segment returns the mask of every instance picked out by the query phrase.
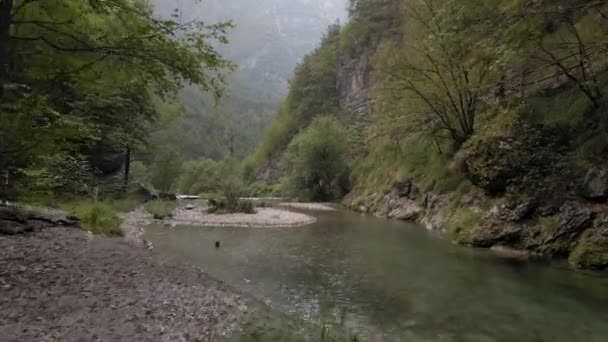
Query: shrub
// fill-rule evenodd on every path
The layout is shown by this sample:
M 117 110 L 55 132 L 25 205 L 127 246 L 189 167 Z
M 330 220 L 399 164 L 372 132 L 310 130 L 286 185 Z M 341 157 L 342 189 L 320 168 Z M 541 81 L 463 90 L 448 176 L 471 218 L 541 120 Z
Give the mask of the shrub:
M 217 193 L 221 191 L 226 175 L 234 172 L 233 168 L 225 162 L 217 162 L 213 160 L 202 158 L 202 159 L 187 162 L 183 165 L 178 187 L 180 192 L 186 194 L 204 194 Z
M 242 200 L 241 197 L 242 196 L 244 187 L 240 177 L 234 174 L 228 174 L 222 182 L 222 197 L 209 200 L 210 207 L 208 210 L 209 213 L 217 213 L 221 214 L 230 213 L 242 213 L 251 214 L 255 213 L 253 202 L 249 200 Z
M 90 201 L 79 202 L 68 207 L 70 213 L 80 219 L 84 228 L 94 234 L 110 236 L 122 236 L 124 233 L 120 227 L 122 221 L 110 205 L 94 200 Z
M 301 198 L 320 201 L 331 200 L 338 198 L 345 194 L 349 189 L 348 181 L 349 167 L 347 159 L 349 154 L 346 132 L 335 120 L 327 117 L 316 118 L 309 128 L 295 138 L 289 146 L 285 159 L 287 174 L 287 188 L 292 194 Z
M 144 205 L 145 209 L 151 214 L 152 214 L 155 219 L 162 219 L 169 218 L 173 217 L 177 204 L 173 201 L 159 200 L 155 200 L 149 202 Z

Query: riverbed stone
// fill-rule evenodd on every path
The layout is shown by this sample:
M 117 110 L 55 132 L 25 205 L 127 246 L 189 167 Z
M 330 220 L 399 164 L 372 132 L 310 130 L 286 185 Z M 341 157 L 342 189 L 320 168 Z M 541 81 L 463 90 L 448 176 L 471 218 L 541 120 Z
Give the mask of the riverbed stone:
M 52 227 L 29 234 L 0 237 L 0 341 L 216 341 L 235 327 L 242 314 L 239 309 L 246 304 L 239 293 L 190 266 L 156 262 L 145 249 L 134 248 L 123 240 L 89 236 L 85 231 L 64 227 Z

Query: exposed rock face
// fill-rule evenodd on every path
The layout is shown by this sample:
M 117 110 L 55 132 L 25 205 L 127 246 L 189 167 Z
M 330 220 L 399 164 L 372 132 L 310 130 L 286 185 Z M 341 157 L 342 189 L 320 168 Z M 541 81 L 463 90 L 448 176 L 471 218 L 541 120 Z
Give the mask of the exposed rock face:
M 608 165 L 594 167 L 588 171 L 579 189 L 579 194 L 583 197 L 591 200 L 604 201 L 608 198 Z
M 593 205 L 575 200 L 560 200 L 546 200 L 542 201 L 535 197 L 525 197 L 506 199 L 489 197 L 482 190 L 468 192 L 455 203 L 452 195 L 440 195 L 432 193 L 421 193 L 412 180 L 398 183 L 387 193 L 366 195 L 355 191 L 345 198 L 345 204 L 358 211 L 372 213 L 377 216 L 421 223 L 428 229 L 442 232 L 459 244 L 482 248 L 516 251 L 518 256 L 525 255 L 536 257 L 568 257 L 572 265 L 581 268 L 608 269 L 608 207 L 600 204 Z
M 402 32 L 400 28 L 403 18 L 400 11 L 400 2 L 391 0 L 370 0 L 374 2 L 375 16 L 375 24 L 382 26 L 375 33 L 363 38 L 358 45 L 354 46 L 340 57 L 340 68 L 338 72 L 337 87 L 340 107 L 350 112 L 356 117 L 360 118 L 368 116 L 371 112 L 372 102 L 371 98 L 373 87 L 384 79 L 385 75 L 376 71 L 373 66 L 375 55 L 381 43 L 389 41 L 399 44 L 402 39 Z
M 414 221 L 418 219 L 423 212 L 423 208 L 413 201 L 409 199 L 400 199 L 396 204 L 394 208 L 387 214 L 388 218 L 392 218 L 405 221 Z
M 349 111 L 354 114 L 365 115 L 369 114 L 371 107 L 371 96 L 370 92 L 372 84 L 372 74 L 373 70 L 369 61 L 371 52 L 367 50 L 360 58 L 354 59 L 347 57 L 343 57 L 341 62 L 342 64 L 338 74 L 337 87 L 340 107 Z
M 558 239 L 568 241 L 572 241 L 580 235 L 584 229 L 590 226 L 593 220 L 593 216 L 591 211 L 584 207 L 578 206 L 572 203 L 565 203 L 560 209 L 558 217 L 559 217 L 559 227 L 555 232 L 548 240 L 549 243 Z
M 509 224 L 498 220 L 486 221 L 483 225 L 476 226 L 472 231 L 467 234 L 467 237 L 459 242 L 476 247 L 489 248 L 495 246 L 508 246 L 518 242 L 521 238 L 523 227 L 514 223 Z
M 524 220 L 529 218 L 533 214 L 539 204 L 535 198 L 527 198 L 520 201 L 507 201 L 507 203 L 499 204 L 495 205 L 490 211 L 492 215 L 496 218 L 500 220 L 514 222 L 520 222 Z

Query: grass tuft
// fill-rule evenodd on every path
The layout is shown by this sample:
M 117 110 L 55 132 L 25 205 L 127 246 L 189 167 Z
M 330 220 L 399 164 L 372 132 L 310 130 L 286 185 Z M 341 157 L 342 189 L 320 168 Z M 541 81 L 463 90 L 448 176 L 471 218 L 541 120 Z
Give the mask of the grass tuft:
M 154 200 L 149 202 L 144 205 L 144 208 L 151 214 L 152 214 L 155 219 L 162 219 L 169 218 L 173 217 L 177 204 L 173 201 L 158 200 Z
M 82 201 L 71 205 L 67 205 L 69 212 L 81 220 L 83 228 L 92 233 L 97 235 L 114 236 L 121 236 L 125 234 L 120 227 L 122 221 L 113 208 L 104 202 L 90 201 Z

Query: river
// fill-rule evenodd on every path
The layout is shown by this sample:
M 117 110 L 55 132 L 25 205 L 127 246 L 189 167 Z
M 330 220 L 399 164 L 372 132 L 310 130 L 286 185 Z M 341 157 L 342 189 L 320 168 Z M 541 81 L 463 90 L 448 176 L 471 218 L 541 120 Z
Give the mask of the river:
M 147 228 L 146 236 L 154 245 L 155 254 L 160 257 L 191 264 L 271 305 L 275 310 L 314 322 L 330 322 L 352 332 L 381 341 L 567 341 L 608 342 L 608 274 L 570 271 L 563 263 L 542 263 L 501 258 L 490 252 L 456 246 L 416 225 L 381 219 L 341 210 L 333 212 L 313 212 L 319 222 L 307 227 L 276 229 L 178 227 L 171 229 L 153 225 Z M 222 242 L 219 250 L 214 247 L 215 241 Z

